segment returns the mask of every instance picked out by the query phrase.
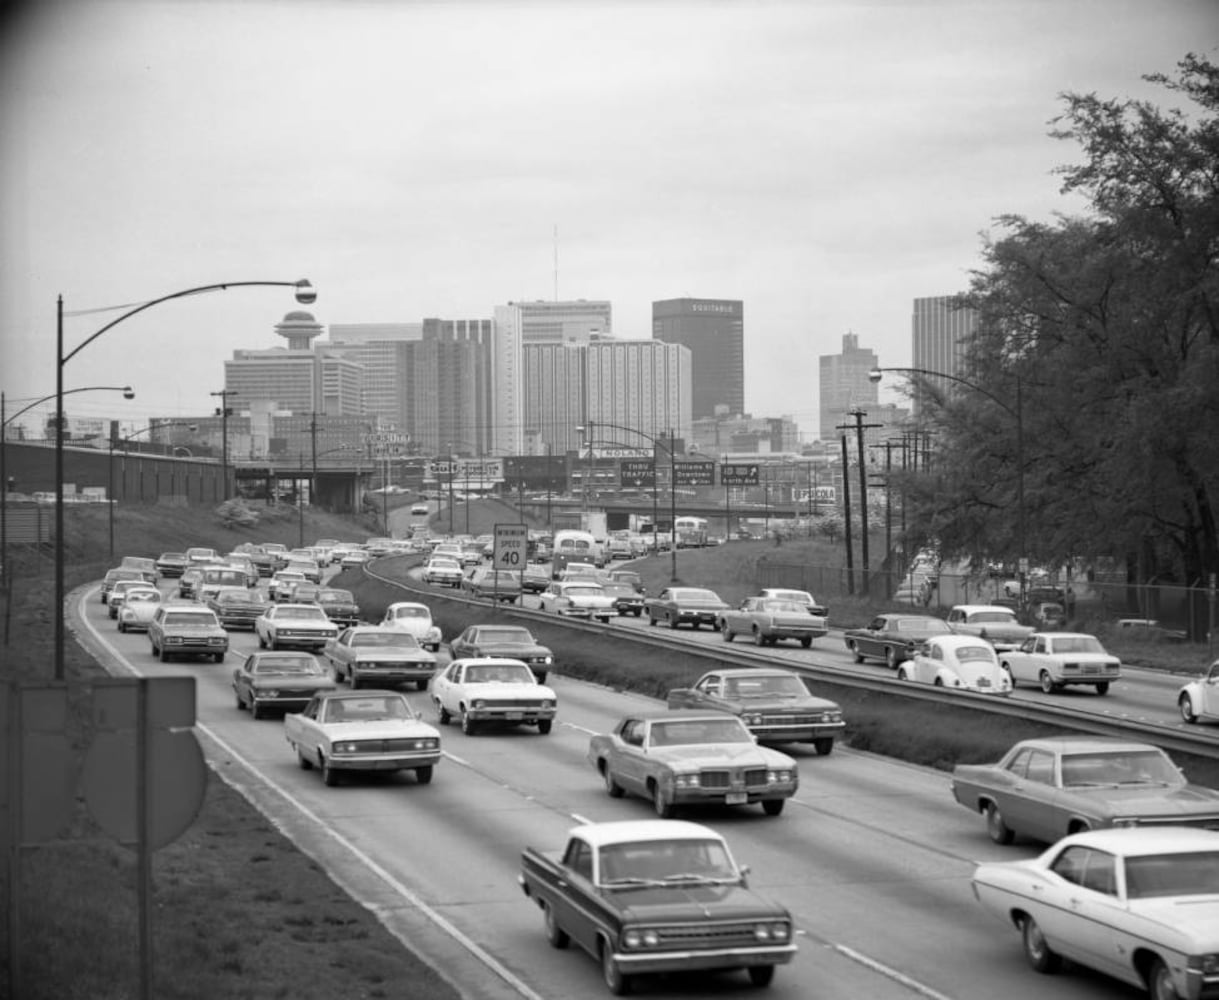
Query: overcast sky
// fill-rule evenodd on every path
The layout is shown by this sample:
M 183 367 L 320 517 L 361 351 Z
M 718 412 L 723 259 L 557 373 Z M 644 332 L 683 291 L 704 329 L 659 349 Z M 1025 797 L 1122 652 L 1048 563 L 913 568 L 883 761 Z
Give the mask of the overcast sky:
M 0 219 L 0 382 L 10 412 L 55 389 L 55 299 L 62 293 L 68 313 L 142 301 L 207 283 L 310 278 L 319 291 L 311 310 L 322 324 L 487 317 L 508 300 L 592 298 L 612 301 L 615 336 L 649 338 L 652 301 L 690 295 L 744 300 L 746 407 L 756 416 L 789 415 L 816 434 L 818 356 L 838 352 L 848 331 L 887 365 L 909 364 L 912 299 L 964 290 L 996 215 L 1014 212 L 1038 219 L 1082 208 L 1061 195 L 1053 167 L 1079 160 L 1078 146 L 1046 136 L 1065 90 L 1168 104 L 1172 95 L 1141 80 L 1144 73 L 1175 71 L 1187 51 L 1219 58 L 1219 5 L 1213 0 L 897 0 L 890 2 L 458 2 L 42 0 L 8 16 L 0 42 Z M 209 413 L 233 349 L 281 344 L 271 328 L 295 305 L 288 289 L 254 287 L 161 304 L 105 333 L 65 366 L 65 386 L 132 383 L 138 398 L 84 392 L 70 399 L 69 415 L 135 418 Z M 66 320 L 65 354 L 118 314 L 101 312 Z

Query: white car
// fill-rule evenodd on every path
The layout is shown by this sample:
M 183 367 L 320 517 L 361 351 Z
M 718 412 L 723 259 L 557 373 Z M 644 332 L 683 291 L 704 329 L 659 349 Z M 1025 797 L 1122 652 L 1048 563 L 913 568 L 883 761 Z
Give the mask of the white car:
M 254 625 L 260 648 L 267 649 L 294 648 L 305 647 L 319 650 L 338 635 L 338 628 L 328 617 L 319 605 L 284 603 L 270 606 L 262 616 L 256 619 Z
M 1120 678 L 1121 660 L 1107 652 L 1097 638 L 1089 634 L 1062 632 L 1034 632 L 1015 650 L 1003 652 L 1000 663 L 1011 675 L 1013 686 L 1022 683 L 1039 686 L 1044 693 L 1052 693 L 1067 685 L 1092 685 L 1098 694 L 1106 694 L 1112 682 Z
M 120 610 L 124 605 L 129 593 L 141 593 L 157 589 L 154 585 L 141 580 L 125 580 L 116 582 L 111 589 L 107 598 L 108 614 L 111 619 L 118 619 Z
M 1153 828 L 1091 830 L 1065 837 L 1033 860 L 979 864 L 972 879 L 974 894 L 984 909 L 1020 931 L 1027 964 L 1040 973 L 1056 972 L 1064 957 L 1145 991 L 1154 1000 L 1219 996 L 1219 832 L 1175 827 Z
M 464 574 L 459 560 L 448 556 L 433 556 L 426 565 L 422 573 L 422 578 L 425 582 L 459 588 Z
M 131 631 L 147 631 L 155 612 L 162 602 L 162 596 L 159 590 L 152 588 L 130 588 L 118 610 L 117 623 L 118 631 L 124 633 Z
M 268 595 L 272 601 L 284 601 L 290 598 L 292 592 L 297 584 L 309 582 L 303 573 L 298 571 L 285 569 L 275 572 L 268 583 Z
M 441 629 L 435 625 L 429 608 L 425 605 L 413 602 L 395 602 L 387 607 L 380 626 L 406 632 L 414 636 L 422 647 L 437 653 L 443 640 Z
M 956 605 L 951 608 L 946 618 L 948 624 L 957 634 L 977 636 L 987 641 L 997 650 L 1009 650 L 1018 648 L 1035 629 L 1020 624 L 1013 609 L 1000 605 Z
M 539 597 L 541 610 L 552 612 L 564 617 L 580 617 L 607 623 L 617 614 L 613 599 L 600 585 L 582 581 L 559 581 L 551 584 Z
M 470 658 L 455 660 L 431 680 L 430 691 L 441 724 L 446 725 L 454 718 L 459 719 L 464 733 L 471 735 L 482 723 L 501 722 L 517 725 L 536 725 L 540 734 L 548 734 L 551 730 L 557 706 L 557 697 L 551 688 L 537 682 L 531 669 L 522 661 L 506 658 Z
M 343 771 L 384 771 L 413 770 L 419 784 L 429 783 L 441 756 L 439 731 L 419 718 L 403 694 L 389 691 L 360 691 L 335 690 L 318 692 L 301 713 L 286 714 L 284 722 L 285 737 L 296 755 L 301 768 L 307 770 L 318 767 L 327 786 L 336 785 Z
M 1177 703 L 1182 719 L 1187 723 L 1196 723 L 1200 721 L 1219 721 L 1219 660 L 1215 660 L 1204 676 L 1183 686 L 1178 692 Z
M 987 642 L 973 636 L 948 635 L 931 637 L 915 655 L 898 666 L 897 680 L 930 684 L 946 688 L 968 690 L 989 694 L 1010 695 L 1012 688 L 1011 678 L 1001 666 L 994 648 Z

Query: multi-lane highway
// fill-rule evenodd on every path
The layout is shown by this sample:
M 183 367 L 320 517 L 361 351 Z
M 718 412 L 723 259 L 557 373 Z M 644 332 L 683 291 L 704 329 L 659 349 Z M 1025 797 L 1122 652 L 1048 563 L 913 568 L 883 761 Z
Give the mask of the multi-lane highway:
M 559 720 L 549 737 L 524 729 L 465 736 L 455 726 L 442 729 L 445 758 L 431 785 L 417 785 L 410 775 L 366 778 L 326 789 L 315 772 L 299 771 L 277 718 L 256 721 L 236 708 L 230 683 L 232 667 L 257 644 L 250 633 L 232 632 L 232 649 L 225 663 L 157 662 L 144 635 L 119 635 L 92 591 L 76 598 L 83 637 L 115 672 L 197 678 L 198 734 L 215 772 L 238 787 L 416 951 L 433 959 L 469 997 L 563 998 L 604 994 L 597 965 L 577 951 L 553 951 L 543 937 L 539 911 L 521 894 L 516 882 L 520 849 L 525 843 L 559 848 L 569 827 L 578 821 L 652 817 L 650 805 L 642 800 L 610 800 L 585 757 L 590 734 L 606 730 L 638 696 L 620 694 L 551 674 L 560 702 Z M 1046 979 L 1025 967 L 1016 931 L 984 917 L 971 896 L 969 878 L 976 861 L 1031 857 L 1038 845 L 995 846 L 987 839 L 982 822 L 952 802 L 945 774 L 843 749 L 826 758 L 799 746 L 789 751 L 800 760 L 802 788 L 781 817 L 767 818 L 756 808 L 696 813 L 693 818 L 718 828 L 752 871 L 752 884 L 789 907 L 799 928 L 800 953 L 791 966 L 780 970 L 768 994 L 778 998 L 867 996 L 880 1000 L 917 997 L 1003 1000 L 1134 997 L 1138 994 L 1084 970 Z M 743 974 L 641 981 L 644 994 L 693 997 L 755 993 Z M 834 658 L 853 668 L 846 653 L 795 649 L 769 654 Z M 429 721 L 436 719 L 424 692 L 407 694 Z M 1103 700 L 1111 710 L 1126 703 L 1120 685 Z M 706 631 L 692 639 L 723 644 Z

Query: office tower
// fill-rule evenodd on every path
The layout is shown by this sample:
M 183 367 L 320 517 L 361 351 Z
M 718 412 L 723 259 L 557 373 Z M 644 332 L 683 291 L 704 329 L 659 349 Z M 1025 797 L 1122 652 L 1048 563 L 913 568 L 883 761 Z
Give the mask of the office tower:
M 693 396 L 692 418 L 715 416 L 717 406 L 725 406 L 730 414 L 744 413 L 743 301 L 738 300 L 682 298 L 653 302 L 653 339 L 683 345 L 691 351 Z
M 361 393 L 365 414 L 376 417 L 383 426 L 409 432 L 410 420 L 410 405 L 407 387 L 410 382 L 411 358 L 409 344 L 421 340 L 423 324 L 410 324 L 417 336 L 391 338 L 378 336 L 387 333 L 393 324 L 361 324 L 360 327 L 373 327 L 377 335 L 365 337 L 360 334 L 370 331 L 355 331 L 352 324 L 331 324 L 330 341 L 316 343 L 317 352 L 337 357 L 343 357 L 360 365 L 362 370 Z
M 819 433 L 822 440 L 837 439 L 842 433 L 837 426 L 847 422 L 849 412 L 854 409 L 875 409 L 878 404 L 878 386 L 869 379 L 869 372 L 878 365 L 877 356 L 872 350 L 859 348 L 857 334 L 848 333 L 843 336 L 842 350 L 839 355 L 820 355 L 820 382 Z
M 524 346 L 521 353 L 522 391 L 522 417 L 524 433 L 539 440 L 541 451 L 561 455 L 579 447 L 579 436 L 575 428 L 584 422 L 586 414 L 585 398 L 586 348 L 575 344 L 539 343 Z
M 684 441 L 690 441 L 692 424 L 692 351 L 683 345 L 649 340 L 595 342 L 585 349 L 586 365 L 585 394 L 586 418 L 597 423 L 629 428 L 651 438 L 665 438 L 674 433 Z M 650 442 L 640 436 L 617 430 L 607 434 L 611 441 L 625 447 L 651 447 Z
M 446 320 L 431 318 L 424 320 L 421 339 L 408 345 L 410 380 L 408 388 L 411 414 L 408 430 L 421 451 L 432 454 L 487 455 L 493 450 L 492 361 L 493 321 L 489 319 L 465 320 Z
M 504 306 L 497 306 L 495 312 L 496 321 L 514 324 L 518 331 L 521 345 L 546 343 L 586 345 L 595 340 L 612 336 L 612 307 L 608 301 L 592 300 L 554 301 L 539 300 L 531 302 L 511 302 Z
M 956 296 L 914 298 L 912 321 L 912 368 L 958 376 L 963 376 L 962 365 L 968 342 L 976 329 L 978 317 L 974 309 L 958 308 Z M 912 408 L 916 417 L 920 415 L 920 400 L 915 396 Z M 940 380 L 943 392 L 951 388 L 951 380 Z

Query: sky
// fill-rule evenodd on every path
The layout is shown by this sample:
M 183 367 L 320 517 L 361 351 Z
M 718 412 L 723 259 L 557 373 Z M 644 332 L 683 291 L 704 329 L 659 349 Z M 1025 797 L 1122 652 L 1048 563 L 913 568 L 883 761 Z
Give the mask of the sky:
M 1079 146 L 1047 135 L 1068 91 L 1171 105 L 1174 95 L 1141 79 L 1154 71 L 1172 75 L 1188 51 L 1219 59 L 1219 3 L 1214 0 L 803 0 L 799 2 L 391 2 L 387 0 L 41 0 L 0 11 L 0 383 L 9 413 L 55 390 L 57 297 L 63 295 L 65 356 L 129 306 L 186 289 L 223 282 L 312 280 L 319 298 L 308 308 L 322 324 L 490 318 L 497 304 L 538 299 L 609 299 L 617 338 L 650 338 L 652 301 L 689 296 L 744 301 L 745 407 L 755 417 L 791 416 L 811 438 L 817 434 L 818 357 L 838 353 L 848 332 L 889 367 L 910 364 L 912 299 L 964 291 L 1001 214 L 1040 219 L 1085 211 L 1053 171 L 1080 158 Z M 272 326 L 297 306 L 289 288 L 256 287 L 170 300 L 112 327 L 64 364 L 65 387 L 131 384 L 137 398 L 85 391 L 68 399 L 68 415 L 140 421 L 211 413 L 233 350 L 282 344 Z

